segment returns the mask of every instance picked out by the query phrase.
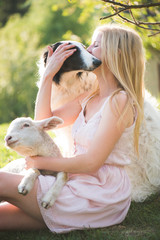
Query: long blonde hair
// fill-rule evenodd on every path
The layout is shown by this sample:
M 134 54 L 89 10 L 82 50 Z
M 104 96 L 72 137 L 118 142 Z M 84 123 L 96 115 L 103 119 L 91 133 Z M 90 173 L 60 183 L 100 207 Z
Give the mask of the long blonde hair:
M 144 88 L 144 82 L 145 60 L 144 51 L 142 41 L 139 35 L 134 30 L 127 28 L 122 27 L 118 25 L 112 24 L 110 25 L 104 25 L 99 27 L 95 30 L 95 34 L 100 33 L 102 34 L 101 43 L 101 51 L 102 69 L 102 73 L 105 77 L 104 73 L 105 71 L 105 67 L 107 64 L 108 69 L 112 72 L 116 79 L 120 87 L 117 91 L 113 93 L 112 97 L 121 90 L 125 90 L 128 95 L 128 101 L 122 114 L 120 117 L 119 121 L 122 121 L 124 116 L 127 109 L 130 104 L 131 98 L 137 111 L 137 115 L 134 133 L 134 143 L 137 154 L 138 152 L 138 148 L 139 130 L 143 117 Z

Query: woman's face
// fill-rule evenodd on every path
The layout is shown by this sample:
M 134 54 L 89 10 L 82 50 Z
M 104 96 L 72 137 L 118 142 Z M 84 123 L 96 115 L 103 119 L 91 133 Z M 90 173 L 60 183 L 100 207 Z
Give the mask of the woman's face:
M 94 56 L 101 60 L 101 42 L 102 34 L 100 33 L 98 33 L 96 37 L 95 37 L 93 42 L 87 49 L 88 52 Z

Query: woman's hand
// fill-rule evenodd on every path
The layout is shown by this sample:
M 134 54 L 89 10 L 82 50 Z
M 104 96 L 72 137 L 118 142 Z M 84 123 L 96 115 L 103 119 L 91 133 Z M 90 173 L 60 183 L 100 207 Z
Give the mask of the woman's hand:
M 27 157 L 25 158 L 26 164 L 25 169 L 27 169 L 27 170 L 31 168 L 37 168 L 36 163 L 36 158 L 34 157 Z
M 73 54 L 76 50 L 75 48 L 73 50 L 73 46 L 74 47 L 76 46 L 71 44 L 65 43 L 63 44 L 61 44 L 53 53 L 53 49 L 49 46 L 48 47 L 48 54 L 47 63 L 46 67 L 45 72 L 44 74 L 48 76 L 52 77 L 59 71 L 65 60 Z
M 31 168 L 34 168 L 42 170 L 42 169 L 46 169 L 46 161 L 47 157 L 38 156 L 35 156 L 31 157 L 26 157 L 25 160 L 25 169 L 27 169 L 27 170 Z M 51 167 L 53 162 L 53 157 L 49 160 L 49 164 L 51 161 Z M 47 170 L 49 170 L 48 168 Z

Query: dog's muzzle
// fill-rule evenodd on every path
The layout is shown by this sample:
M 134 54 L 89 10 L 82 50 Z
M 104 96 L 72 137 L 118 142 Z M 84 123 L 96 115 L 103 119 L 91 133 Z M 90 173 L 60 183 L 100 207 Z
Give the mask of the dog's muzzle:
M 95 68 L 99 67 L 101 64 L 102 63 L 101 60 L 100 60 L 96 58 L 93 59 L 93 64 Z
M 90 69 L 85 69 L 88 71 L 92 71 L 101 65 L 102 61 L 101 63 L 101 60 L 97 59 L 98 58 L 93 57 L 92 61 L 92 65 L 88 68 Z

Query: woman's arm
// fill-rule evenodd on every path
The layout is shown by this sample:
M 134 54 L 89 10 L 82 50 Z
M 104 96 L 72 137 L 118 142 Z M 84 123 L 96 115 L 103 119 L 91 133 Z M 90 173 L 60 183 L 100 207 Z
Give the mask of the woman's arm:
M 35 111 L 35 120 L 39 120 L 53 116 L 57 116 L 63 119 L 64 123 L 56 127 L 59 128 L 60 128 L 73 124 L 76 119 L 78 116 L 82 108 L 81 105 L 82 100 L 88 95 L 88 92 L 86 92 L 81 95 L 77 97 L 71 101 L 52 111 L 51 112 L 50 103 L 51 105 L 50 100 L 49 94 L 51 86 L 50 87 L 48 83 L 46 83 L 43 88 L 39 94 L 40 94 L 40 98 L 38 95 L 37 98 L 38 100 L 36 104 Z M 44 101 L 43 99 L 44 97 Z
M 53 52 L 53 51 L 51 47 L 48 47 L 49 51 L 48 56 L 46 68 L 40 83 L 40 87 L 37 96 L 35 108 L 35 119 L 38 120 L 50 117 L 54 114 L 51 111 L 51 97 L 52 81 L 53 77 L 59 70 L 63 64 L 66 59 L 73 54 L 76 49 L 71 49 L 75 45 L 68 45 L 68 43 L 65 43 L 61 45 Z
M 97 171 L 104 163 L 112 151 L 117 141 L 118 141 L 126 127 L 127 127 L 133 123 L 133 114 L 132 107 L 129 107 L 125 114 L 124 121 L 117 126 L 118 118 L 119 120 L 119 115 L 115 113 L 115 105 L 113 99 L 111 103 L 107 103 L 104 109 L 101 121 L 95 136 L 91 145 L 87 153 L 70 158 L 63 158 L 43 157 L 39 157 L 27 158 L 28 166 L 33 167 L 40 169 L 49 169 L 55 171 L 61 171 L 73 173 L 92 173 Z M 119 113 L 122 113 L 125 106 L 127 102 L 127 95 L 120 93 L 116 96 L 119 107 Z
M 82 109 L 81 104 L 83 100 L 89 93 L 87 92 L 85 92 L 71 101 L 63 105 L 57 109 L 55 109 L 52 113 L 53 116 L 57 116 L 63 119 L 64 123 L 59 125 L 57 128 L 61 127 L 60 128 L 73 124 L 77 118 L 79 114 Z

